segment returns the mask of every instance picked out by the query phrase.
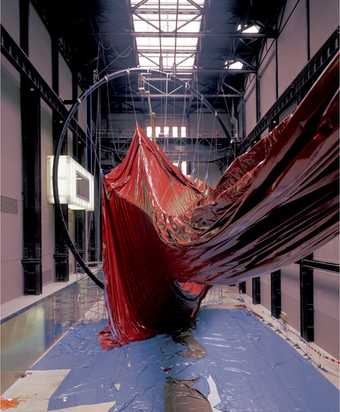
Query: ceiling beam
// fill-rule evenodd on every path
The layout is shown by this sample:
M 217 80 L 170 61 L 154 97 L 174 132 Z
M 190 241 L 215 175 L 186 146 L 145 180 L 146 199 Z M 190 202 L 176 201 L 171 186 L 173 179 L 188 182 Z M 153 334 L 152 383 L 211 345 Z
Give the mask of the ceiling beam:
M 175 47 L 170 48 L 166 48 L 162 47 L 162 52 L 164 53 L 175 54 L 175 52 L 178 54 L 195 54 L 197 50 L 193 48 L 191 49 L 175 49 Z M 159 54 L 159 49 L 145 48 L 141 47 L 143 48 L 138 48 L 138 52 L 140 53 L 155 54 Z
M 158 94 L 154 93 L 152 94 L 138 94 L 140 95 L 135 94 L 131 95 L 132 94 L 125 94 L 113 95 L 110 97 L 114 98 L 135 99 L 150 98 L 148 97 L 155 99 L 160 98 L 164 98 L 166 97 L 170 99 L 172 98 L 179 99 L 188 99 L 192 97 L 192 95 L 190 94 L 173 94 L 167 93 Z M 204 97 L 207 98 L 233 98 L 242 97 L 241 95 L 237 94 L 205 94 Z
M 148 0 L 142 0 L 130 9 L 134 10 L 133 11 L 138 9 L 144 5 L 146 3 L 147 3 Z
M 250 39 L 248 38 L 260 39 L 274 37 L 274 35 L 263 33 L 250 33 L 228 32 L 224 33 L 206 32 L 176 32 L 177 37 L 187 38 L 198 37 L 219 37 L 228 38 Z M 123 36 L 130 35 L 134 37 L 174 37 L 175 32 L 128 32 L 122 33 L 112 32 L 108 32 L 105 34 L 113 34 L 117 36 Z
M 197 10 L 202 11 L 203 9 L 203 7 L 202 7 L 192 0 L 187 0 L 188 4 L 189 3 L 197 9 Z
M 149 14 L 147 15 L 154 14 L 155 16 L 155 20 L 156 18 L 157 20 L 159 11 L 158 12 L 158 7 L 153 7 L 155 8 L 138 8 L 138 11 L 139 14 Z M 188 15 L 198 15 L 202 12 L 195 9 L 196 10 L 190 9 L 180 9 L 178 12 L 179 15 L 183 14 Z M 164 14 L 169 14 L 173 15 L 177 14 L 177 12 L 175 8 L 172 9 L 168 8 L 162 8 L 161 13 Z M 133 8 L 132 11 L 133 11 L 137 10 L 137 9 Z

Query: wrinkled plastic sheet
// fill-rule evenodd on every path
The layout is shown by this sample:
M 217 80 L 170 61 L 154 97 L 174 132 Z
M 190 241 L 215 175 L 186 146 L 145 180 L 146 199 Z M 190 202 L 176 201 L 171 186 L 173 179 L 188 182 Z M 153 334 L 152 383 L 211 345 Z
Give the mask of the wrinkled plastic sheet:
M 195 317 L 200 301 L 211 285 L 234 283 L 247 277 L 272 271 L 302 258 L 337 235 L 339 231 L 339 223 L 338 78 L 339 63 L 337 55 L 294 112 L 252 148 L 232 163 L 214 189 L 205 184 L 187 178 L 170 162 L 157 144 L 146 137 L 142 129 L 137 129 L 126 157 L 121 164 L 103 178 L 103 248 L 106 303 L 109 315 L 109 326 L 101 333 L 101 343 L 104 349 L 152 336 L 158 333 L 168 333 L 188 327 Z
M 35 365 L 34 370 L 71 369 L 68 374 L 49 400 L 49 411 L 84 405 L 112 403 L 109 412 L 128 411 L 149 411 L 166 412 L 179 411 L 278 412 L 296 411 L 305 412 L 336 411 L 339 407 L 338 390 L 321 375 L 316 369 L 282 338 L 252 315 L 242 310 L 203 309 L 198 315 L 197 328 L 193 331 L 188 343 L 179 342 L 166 335 L 160 335 L 148 340 L 137 342 L 109 351 L 103 351 L 98 347 L 95 334 L 104 326 L 103 322 L 81 324 L 75 327 Z M 189 352 L 200 347 L 200 356 Z

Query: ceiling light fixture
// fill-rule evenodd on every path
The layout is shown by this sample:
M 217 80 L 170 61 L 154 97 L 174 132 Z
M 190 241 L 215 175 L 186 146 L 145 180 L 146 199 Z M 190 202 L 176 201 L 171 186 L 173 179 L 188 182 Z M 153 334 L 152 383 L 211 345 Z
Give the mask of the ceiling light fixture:
M 235 70 L 239 70 L 243 69 L 244 64 L 240 61 L 236 60 L 227 60 L 225 63 L 225 68 L 228 69 Z
M 260 26 L 256 24 L 250 25 L 243 25 L 239 24 L 237 27 L 237 31 L 240 31 L 241 33 L 256 34 L 260 32 L 261 28 Z

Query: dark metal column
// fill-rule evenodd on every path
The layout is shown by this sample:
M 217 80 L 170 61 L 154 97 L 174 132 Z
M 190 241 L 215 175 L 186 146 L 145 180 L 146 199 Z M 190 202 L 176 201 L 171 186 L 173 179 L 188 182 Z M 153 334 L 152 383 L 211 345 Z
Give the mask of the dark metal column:
M 30 85 L 26 80 L 24 75 L 21 75 L 21 112 L 22 134 L 22 165 L 23 187 L 23 256 L 22 260 L 24 281 L 24 294 L 41 294 L 42 290 L 41 242 L 41 160 L 40 139 L 41 133 L 40 110 L 40 95 Z M 28 56 L 29 50 L 29 0 L 22 0 L 20 3 L 20 47 Z
M 307 267 L 302 263 L 300 263 L 300 309 L 301 321 L 300 325 L 301 335 L 305 340 L 310 341 L 314 341 L 314 291 L 313 270 L 311 267 Z M 312 254 L 306 258 L 309 259 L 313 259 Z
M 55 281 L 69 281 L 69 255 L 67 246 L 64 240 L 64 236 L 60 226 L 59 219 L 56 210 L 54 211 L 55 219 L 54 217 L 55 225 L 55 251 L 54 255 L 55 265 Z M 58 94 L 59 92 L 59 60 L 58 39 L 53 37 L 52 42 L 52 86 L 54 91 Z M 52 118 L 53 120 L 53 132 L 54 152 L 60 135 L 63 124 L 63 120 L 57 112 L 53 110 Z M 68 205 L 64 204 L 62 207 L 64 219 L 68 224 Z M 63 154 L 67 154 L 67 138 L 63 147 Z
M 23 196 L 23 257 L 22 262 L 24 274 L 24 293 L 37 295 L 42 293 L 41 240 L 41 158 L 40 139 L 41 135 L 40 98 L 39 94 L 24 81 L 22 79 L 21 84 L 21 108 L 22 130 L 22 154 Z

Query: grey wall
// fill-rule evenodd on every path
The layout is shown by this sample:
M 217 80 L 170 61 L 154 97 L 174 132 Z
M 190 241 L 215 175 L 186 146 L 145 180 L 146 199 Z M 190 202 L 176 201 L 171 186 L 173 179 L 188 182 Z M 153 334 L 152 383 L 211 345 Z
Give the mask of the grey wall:
M 66 62 L 60 53 L 59 54 L 58 58 L 59 72 L 59 96 L 64 100 L 71 100 L 72 98 L 72 74 L 71 70 Z
M 308 45 L 307 20 L 307 0 L 288 0 L 282 20 L 281 27 L 282 32 L 276 41 L 268 40 L 264 48 L 258 71 L 259 81 L 259 85 L 260 105 L 259 110 L 262 116 L 268 111 L 271 106 L 276 100 L 276 88 L 278 88 L 278 96 L 280 96 L 306 64 L 308 60 L 307 43 Z M 315 54 L 337 27 L 338 23 L 339 9 L 337 0 L 310 0 L 310 57 L 313 57 Z M 245 93 L 245 135 L 249 134 L 256 124 L 256 86 L 254 80 L 254 75 L 249 75 Z M 275 53 L 277 47 L 277 63 L 278 73 L 276 85 L 276 60 Z
M 246 294 L 251 297 L 252 295 L 252 281 L 251 279 L 247 279 L 246 282 Z
M 311 56 L 313 56 L 323 44 L 332 33 L 335 29 L 339 23 L 339 2 L 336 0 L 310 0 L 310 24 L 312 29 L 310 35 Z
M 85 99 L 80 105 L 78 111 L 78 122 L 84 131 L 87 131 L 87 103 Z M 82 91 L 79 86 L 78 89 L 78 96 L 80 96 L 82 92 Z
M 276 88 L 278 88 L 278 97 L 285 90 L 308 61 L 307 46 L 307 13 L 306 0 L 288 0 L 282 22 L 281 28 L 283 28 L 277 42 L 270 40 L 266 43 L 258 72 L 260 88 L 260 111 L 262 117 L 276 101 Z M 338 278 L 330 273 L 314 270 L 314 294 L 315 342 L 334 356 L 339 357 L 339 285 Z M 310 58 L 314 55 L 338 26 L 338 0 L 310 0 Z M 293 264 L 282 268 L 281 286 L 282 290 L 282 311 L 286 312 L 288 317 L 288 323 L 300 332 L 300 296 L 299 265 Z M 245 126 L 246 136 L 256 124 L 256 91 L 254 77 L 252 74 L 248 79 L 245 96 Z M 339 237 L 330 242 L 314 252 L 314 259 L 339 263 Z M 262 275 L 261 280 L 261 299 L 264 306 L 270 309 L 270 275 Z M 278 61 L 278 83 L 276 83 L 276 46 Z M 251 295 L 251 278 L 247 283 L 247 294 Z
M 20 77 L 18 73 L 8 61 L 2 56 L 1 63 L 1 185 L 0 191 L 1 201 L 1 304 L 23 294 L 22 246 L 23 238 L 22 209 L 22 163 L 20 85 Z M 42 236 L 42 268 L 43 284 L 53 282 L 55 277 L 53 256 L 55 246 L 54 223 L 54 207 L 48 203 L 47 196 L 46 165 L 47 155 L 53 155 L 52 110 L 41 100 L 41 202 Z M 29 56 L 30 60 L 51 87 L 52 81 L 52 67 L 51 36 L 34 7 L 30 3 L 29 14 Z M 18 44 L 20 39 L 19 0 L 1 0 L 1 23 Z M 72 74 L 69 67 L 60 54 L 59 59 L 59 77 L 60 95 L 62 99 L 72 99 Z M 86 123 L 86 107 L 80 115 L 84 127 Z M 73 212 L 71 212 L 70 221 L 72 233 L 74 229 L 73 220 Z M 74 264 L 72 260 L 70 269 L 74 270 Z
M 277 42 L 278 48 L 278 80 L 279 96 L 286 89 L 307 62 L 307 30 L 306 7 L 305 0 L 300 0 L 294 12 L 288 20 L 289 14 L 288 12 L 290 7 L 286 11 L 283 20 L 283 26 L 285 26 L 280 35 Z M 291 6 L 297 2 L 290 0 L 287 2 L 291 4 L 287 5 Z
M 103 124 L 103 129 L 108 132 L 115 136 L 129 138 L 131 138 L 136 128 L 136 116 L 132 113 L 116 113 L 109 116 L 107 125 Z M 137 120 L 140 126 L 146 129 L 146 116 L 144 115 L 137 114 Z
M 275 42 L 268 42 L 266 43 L 270 43 L 266 56 L 264 58 L 259 71 L 260 83 L 260 105 L 261 113 L 264 115 L 275 102 L 277 97 L 276 96 L 276 47 Z M 249 109 L 256 113 L 256 107 Z M 247 132 L 251 131 L 252 128 L 249 128 Z
M 213 138 L 221 138 L 225 137 L 225 135 L 222 128 L 216 119 L 215 115 L 210 112 L 198 112 L 196 113 L 191 113 L 188 119 L 187 124 L 188 129 L 187 134 L 188 137 Z M 229 117 L 224 113 L 219 113 L 219 117 L 229 129 L 230 127 Z M 179 125 L 183 118 L 179 118 L 178 123 Z
M 51 38 L 48 31 L 46 27 L 40 18 L 34 7 L 30 3 L 29 16 L 29 57 L 31 61 L 48 84 L 52 87 L 52 61 L 51 42 Z
M 42 269 L 43 283 L 46 284 L 54 281 L 55 275 L 55 268 L 53 256 L 55 247 L 54 222 L 54 209 L 53 205 L 49 204 L 47 197 L 47 156 L 53 155 L 52 123 L 52 110 L 41 100 L 41 177 L 41 212 L 42 234 Z
M 1 266 L 0 270 L 1 284 L 1 302 L 7 301 L 18 296 L 23 290 L 23 283 L 21 266 L 22 252 L 22 184 L 21 137 L 20 108 L 20 76 L 8 61 L 2 56 L 1 61 L 1 118 L 0 155 L 1 185 L 0 189 L 1 201 L 0 219 L 1 235 Z M 19 42 L 19 0 L 1 0 L 1 23 L 15 40 Z
M 247 86 L 244 98 L 245 102 L 245 135 L 248 135 L 251 130 L 255 127 L 257 121 L 256 112 L 256 85 L 255 76 L 251 74 L 248 78 Z
M 20 20 L 19 7 L 19 0 L 1 0 L 0 7 L 1 7 L 1 11 L 0 15 L 1 19 L 1 23 L 18 44 L 20 40 L 19 18 Z
M 339 275 L 328 272 L 323 272 L 318 270 L 314 270 L 314 306 L 315 310 L 314 314 L 315 318 L 315 341 L 318 345 L 326 350 L 338 359 L 340 355 L 339 350 L 339 290 Z
M 2 57 L 1 62 L 1 145 L 0 149 L 1 157 L 1 271 L 1 302 L 5 302 L 22 294 L 23 289 L 22 268 L 21 263 L 22 253 L 22 170 L 20 100 L 20 77 L 16 71 L 6 59 Z
M 43 285 L 54 281 L 55 272 L 54 267 L 54 260 L 53 256 L 54 252 L 54 213 L 53 206 L 48 203 L 47 196 L 47 156 L 53 154 L 52 116 L 52 111 L 41 99 L 41 218 L 42 240 L 42 271 Z M 49 85 L 52 86 L 52 65 L 51 38 L 47 29 L 32 4 L 30 4 L 29 15 L 29 58 Z
M 314 321 L 315 333 L 314 342 L 335 357 L 339 359 L 339 325 L 340 321 L 339 316 L 339 298 L 340 288 L 338 274 L 326 271 L 314 270 Z M 300 330 L 300 268 L 298 264 L 292 264 L 281 269 L 281 289 L 282 311 L 286 313 L 288 324 L 292 326 L 299 334 Z M 339 236 L 312 253 L 315 260 L 339 263 L 339 253 L 340 247 Z M 271 298 L 270 275 L 264 273 L 261 277 L 261 304 L 269 310 L 271 309 Z M 251 279 L 247 279 L 247 294 L 251 297 Z
M 260 286 L 261 292 L 261 304 L 269 310 L 271 310 L 271 279 L 270 274 L 266 274 L 261 276 Z
M 167 127 L 176 126 L 180 127 L 183 126 L 187 126 L 187 137 L 200 137 L 204 138 L 217 137 L 224 137 L 224 133 L 222 128 L 216 120 L 215 116 L 211 113 L 202 112 L 199 114 L 195 113 L 191 113 L 189 117 L 169 114 L 167 117 L 158 114 L 155 120 L 155 126 L 169 126 Z M 136 123 L 136 119 L 134 113 L 117 113 L 109 115 L 108 125 L 102 124 L 105 129 L 108 126 L 108 130 L 116 136 L 131 137 L 135 129 Z M 145 128 L 150 125 L 150 120 L 148 114 L 137 114 L 137 119 L 141 127 Z M 221 112 L 220 116 L 223 122 L 228 126 L 230 126 L 228 117 Z
M 339 338 L 340 334 L 339 327 L 340 320 L 339 317 L 339 288 L 340 284 L 339 279 L 339 275 L 327 271 L 314 270 L 314 295 L 315 317 L 315 342 L 319 345 L 324 348 L 335 357 L 339 358 Z M 339 263 L 340 247 L 340 239 L 337 237 L 314 252 L 313 256 L 315 260 L 328 261 L 334 263 Z
M 299 265 L 293 264 L 282 268 L 281 273 L 281 305 L 282 311 L 286 313 L 288 319 L 288 323 L 298 331 L 300 331 L 300 296 Z

